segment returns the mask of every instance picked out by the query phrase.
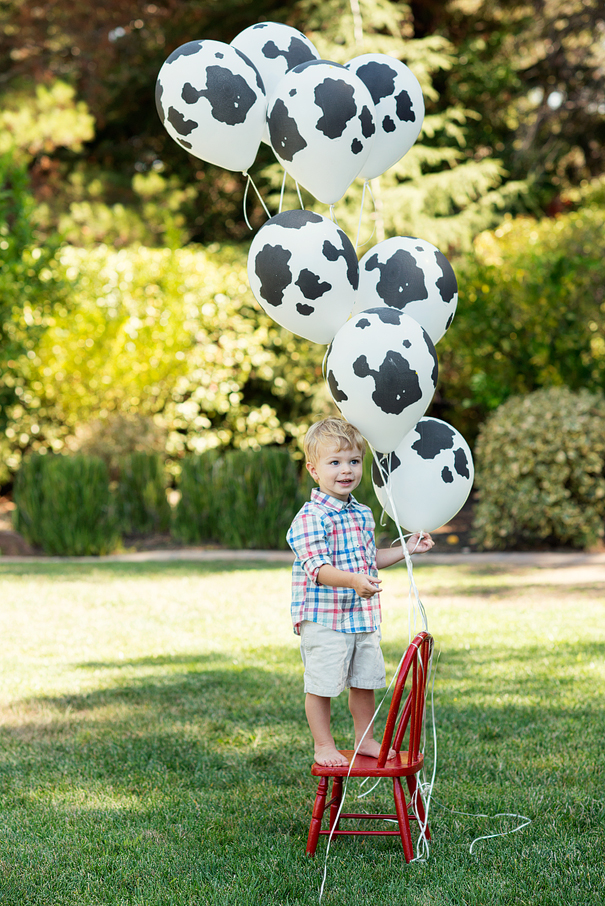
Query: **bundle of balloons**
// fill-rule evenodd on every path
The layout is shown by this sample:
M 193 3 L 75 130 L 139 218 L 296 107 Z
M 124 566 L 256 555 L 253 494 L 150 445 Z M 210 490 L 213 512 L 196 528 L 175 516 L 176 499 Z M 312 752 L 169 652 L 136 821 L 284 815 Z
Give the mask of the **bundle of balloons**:
M 438 368 L 435 346 L 452 322 L 457 304 L 457 281 L 447 258 L 428 241 L 412 237 L 394 237 L 378 243 L 358 261 L 355 247 L 333 219 L 302 209 L 282 211 L 262 225 L 252 242 L 247 263 L 250 286 L 259 304 L 277 323 L 309 341 L 329 345 L 325 362 L 328 388 L 343 417 L 357 426 L 374 450 L 373 483 L 378 499 L 392 518 L 409 531 L 432 531 L 448 522 L 464 504 L 472 488 L 474 473 L 471 451 L 458 431 L 439 419 L 424 417 L 436 389 Z M 156 84 L 156 106 L 169 136 L 194 156 L 230 170 L 248 173 L 262 141 L 270 145 L 283 170 L 321 202 L 333 206 L 358 176 L 369 182 L 401 159 L 417 140 L 424 119 L 424 101 L 419 83 L 406 64 L 384 54 L 364 54 L 343 65 L 322 59 L 306 35 L 282 23 L 264 22 L 247 27 L 229 44 L 211 40 L 190 41 L 173 52 L 161 67 Z

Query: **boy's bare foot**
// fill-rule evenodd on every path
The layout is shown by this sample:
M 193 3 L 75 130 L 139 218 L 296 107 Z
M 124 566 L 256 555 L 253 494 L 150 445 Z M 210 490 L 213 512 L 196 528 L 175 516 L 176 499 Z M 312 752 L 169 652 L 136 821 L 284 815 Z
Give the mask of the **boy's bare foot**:
M 334 745 L 325 745 L 321 746 L 315 746 L 314 754 L 316 763 L 325 766 L 333 766 L 348 765 L 348 760 L 338 751 Z
M 359 750 L 359 754 L 376 758 L 378 757 L 380 750 L 381 744 L 378 740 L 365 738 L 361 744 Z M 395 757 L 397 753 L 395 750 L 391 748 L 388 755 L 389 760 Z M 357 740 L 354 747 L 357 748 Z

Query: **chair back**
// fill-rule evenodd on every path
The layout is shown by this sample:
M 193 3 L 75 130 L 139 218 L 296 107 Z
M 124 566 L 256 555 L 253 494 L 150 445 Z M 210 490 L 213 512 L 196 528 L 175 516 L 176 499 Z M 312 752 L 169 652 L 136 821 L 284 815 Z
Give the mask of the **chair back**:
M 425 708 L 426 690 L 434 642 L 432 637 L 427 631 L 421 631 L 411 642 L 402 661 L 396 680 L 377 763 L 378 767 L 383 768 L 387 761 L 389 750 L 393 747 L 399 754 L 407 732 L 408 744 L 407 749 L 409 766 L 419 758 L 422 726 Z

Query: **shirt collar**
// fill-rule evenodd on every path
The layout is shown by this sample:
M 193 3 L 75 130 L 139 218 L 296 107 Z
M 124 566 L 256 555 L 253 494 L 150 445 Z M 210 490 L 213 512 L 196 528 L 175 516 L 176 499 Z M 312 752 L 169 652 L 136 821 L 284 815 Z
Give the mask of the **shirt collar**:
M 346 509 L 350 509 L 361 506 L 350 493 L 348 501 L 343 501 L 330 495 L 325 494 L 318 488 L 314 488 L 311 493 L 311 500 L 315 503 L 324 506 L 329 509 L 339 511 Z

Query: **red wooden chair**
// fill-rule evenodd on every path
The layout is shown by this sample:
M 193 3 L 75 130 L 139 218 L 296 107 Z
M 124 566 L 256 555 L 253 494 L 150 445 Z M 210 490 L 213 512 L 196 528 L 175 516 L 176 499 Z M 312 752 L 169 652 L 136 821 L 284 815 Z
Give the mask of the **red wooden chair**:
M 356 754 L 352 766 L 325 766 L 315 763 L 312 767 L 312 774 L 320 779 L 314 805 L 307 843 L 307 854 L 315 855 L 319 835 L 371 835 L 400 836 L 406 862 L 410 862 L 414 857 L 410 825 L 410 819 L 418 819 L 424 827 L 424 837 L 430 840 L 425 811 L 416 777 L 424 762 L 420 747 L 428 674 L 434 639 L 429 633 L 423 631 L 416 636 L 409 646 L 398 673 L 378 758 Z M 357 778 L 393 778 L 395 814 L 372 814 L 356 813 L 338 814 L 342 797 L 343 779 L 349 776 Z M 399 825 L 399 830 L 344 830 L 339 827 L 342 819 L 395 819 Z M 330 812 L 328 829 L 322 829 L 322 818 L 328 807 Z M 405 777 L 411 801 L 407 804 L 401 781 Z M 353 759 L 353 750 L 340 750 L 349 761 Z M 331 799 L 327 801 L 329 777 L 333 778 Z M 390 748 L 394 748 L 398 754 L 388 761 L 387 756 Z M 404 738 L 408 742 L 403 752 Z

